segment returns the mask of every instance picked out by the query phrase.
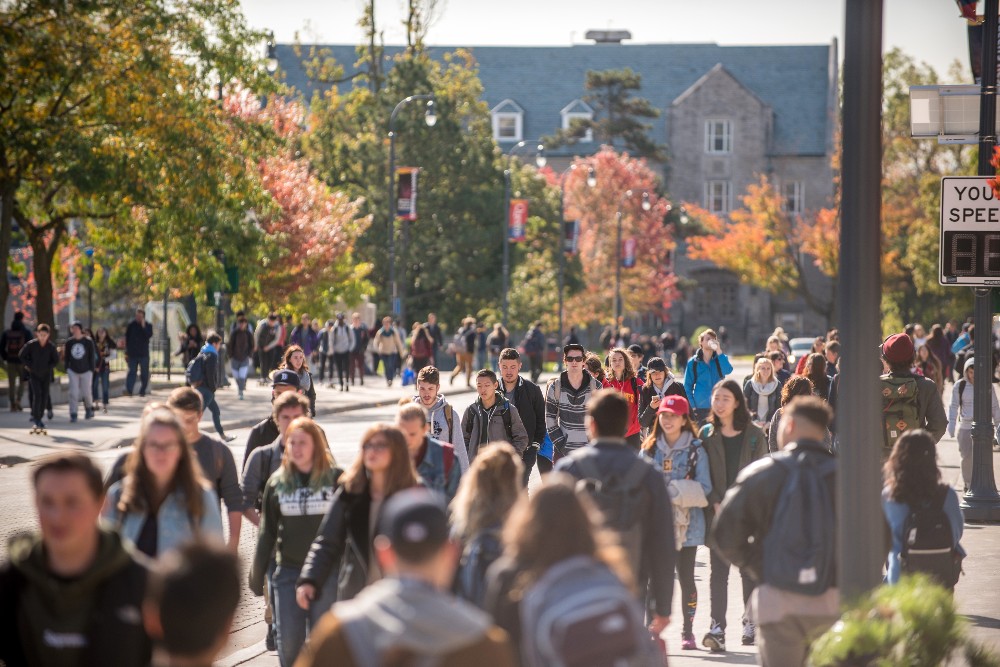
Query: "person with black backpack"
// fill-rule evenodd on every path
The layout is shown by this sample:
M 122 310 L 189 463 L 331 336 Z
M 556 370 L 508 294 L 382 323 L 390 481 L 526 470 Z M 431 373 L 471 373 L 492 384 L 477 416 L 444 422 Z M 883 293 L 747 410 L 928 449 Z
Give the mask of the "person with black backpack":
M 882 508 L 892 536 L 892 542 L 887 561 L 887 583 L 896 584 L 902 575 L 919 572 L 929 575 L 936 583 L 952 591 L 960 576 L 962 559 L 967 555 L 959 542 L 962 536 L 964 520 L 956 491 L 941 481 L 941 473 L 936 461 L 935 442 L 930 434 L 921 429 L 905 432 L 896 442 L 891 455 L 884 468 L 886 482 L 882 492 Z
M 10 411 L 14 412 L 23 410 L 21 404 L 23 396 L 25 380 L 24 375 L 24 367 L 19 355 L 21 350 L 32 337 L 27 327 L 23 322 L 24 312 L 16 311 L 11 326 L 0 335 L 0 355 L 5 363 L 5 368 L 8 380 L 8 400 Z
M 757 642 L 760 664 L 766 667 L 797 667 L 805 664 L 811 641 L 839 619 L 839 592 L 836 586 L 836 459 L 823 442 L 833 414 L 828 405 L 816 396 L 798 397 L 786 406 L 777 430 L 781 451 L 760 460 L 742 470 L 722 502 L 709 535 L 708 546 L 726 562 L 736 566 L 756 583 L 748 603 L 748 614 L 757 627 Z
M 696 423 L 702 423 L 710 417 L 712 389 L 727 375 L 733 372 L 733 367 L 726 354 L 722 352 L 717 334 L 712 329 L 707 329 L 699 337 L 700 349 L 687 361 L 684 376 L 684 386 L 686 395 L 692 407 L 692 417 Z
M 474 460 L 479 451 L 491 443 L 504 441 L 513 445 L 520 455 L 524 453 L 530 443 L 527 432 L 516 407 L 499 388 L 498 378 L 492 370 L 482 369 L 476 374 L 476 387 L 479 398 L 466 409 L 462 419 L 462 428 L 470 461 Z
M 635 577 L 642 587 L 640 602 L 645 596 L 645 582 L 649 582 L 649 606 L 652 612 L 650 630 L 657 635 L 668 625 L 672 600 L 676 554 L 671 503 L 661 472 L 625 444 L 625 433 L 629 417 L 628 401 L 617 390 L 603 389 L 594 393 L 586 408 L 586 428 L 592 444 L 575 450 L 557 462 L 553 471 L 567 473 L 579 481 L 578 485 L 597 505 L 604 519 L 604 526 L 616 534 L 629 559 Z

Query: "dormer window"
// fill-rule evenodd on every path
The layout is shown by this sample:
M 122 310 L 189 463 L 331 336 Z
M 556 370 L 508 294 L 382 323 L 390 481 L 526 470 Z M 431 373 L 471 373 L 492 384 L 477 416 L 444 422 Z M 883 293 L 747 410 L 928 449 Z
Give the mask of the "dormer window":
M 562 124 L 562 130 L 569 130 L 574 119 L 588 120 L 592 120 L 594 115 L 592 108 L 581 100 L 577 99 L 561 110 Z M 588 143 L 593 141 L 593 133 L 592 129 L 587 129 L 577 140 L 582 143 Z
M 523 137 L 523 119 L 524 111 L 517 103 L 510 99 L 505 99 L 491 110 L 492 123 L 494 140 L 498 142 L 520 142 Z

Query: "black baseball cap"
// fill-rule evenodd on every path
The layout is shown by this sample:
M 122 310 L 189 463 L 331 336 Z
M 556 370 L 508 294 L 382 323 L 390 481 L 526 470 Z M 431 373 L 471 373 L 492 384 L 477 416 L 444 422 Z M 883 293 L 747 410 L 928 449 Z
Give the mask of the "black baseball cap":
M 283 369 L 275 372 L 272 377 L 272 386 L 283 385 L 291 386 L 296 388 L 300 388 L 300 379 L 297 373 L 291 370 Z
M 583 345 L 578 343 L 569 343 L 563 347 L 563 352 L 565 357 L 571 351 L 578 351 L 586 355 L 586 351 Z
M 647 371 L 654 371 L 667 372 L 667 367 L 665 361 L 659 357 L 653 357 L 648 360 L 647 366 Z
M 423 563 L 435 554 L 449 540 L 449 528 L 447 514 L 442 496 L 425 488 L 411 488 L 396 493 L 386 501 L 378 526 L 377 534 L 387 538 L 392 548 L 401 559 L 410 563 Z
M 637 344 L 632 344 L 628 346 L 627 351 L 634 354 L 642 356 L 644 352 L 641 346 Z

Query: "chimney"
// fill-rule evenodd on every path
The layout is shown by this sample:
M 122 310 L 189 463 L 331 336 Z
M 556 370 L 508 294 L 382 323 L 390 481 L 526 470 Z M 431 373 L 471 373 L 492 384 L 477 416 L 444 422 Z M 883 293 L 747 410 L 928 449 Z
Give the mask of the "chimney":
M 631 40 L 632 36 L 630 31 L 622 30 L 615 31 L 607 30 L 590 30 L 585 33 L 585 38 L 593 40 L 597 44 L 621 44 L 623 40 Z

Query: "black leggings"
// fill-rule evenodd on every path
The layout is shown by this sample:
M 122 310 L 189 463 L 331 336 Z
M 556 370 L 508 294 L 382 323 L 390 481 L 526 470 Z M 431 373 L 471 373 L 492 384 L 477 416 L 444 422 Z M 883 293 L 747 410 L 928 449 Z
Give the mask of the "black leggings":
M 692 633 L 695 614 L 697 608 L 698 596 L 694 575 L 697 546 L 682 547 L 678 552 L 675 567 L 681 590 L 681 609 L 683 617 L 683 633 Z
M 728 583 L 730 571 L 730 565 L 719 556 L 716 551 L 710 549 L 710 564 L 711 568 L 710 581 L 711 613 L 713 624 L 718 624 L 724 632 L 726 628 L 726 619 L 728 603 Z M 746 605 L 755 586 L 747 574 L 740 570 L 742 582 L 744 609 L 744 616 L 746 612 Z

